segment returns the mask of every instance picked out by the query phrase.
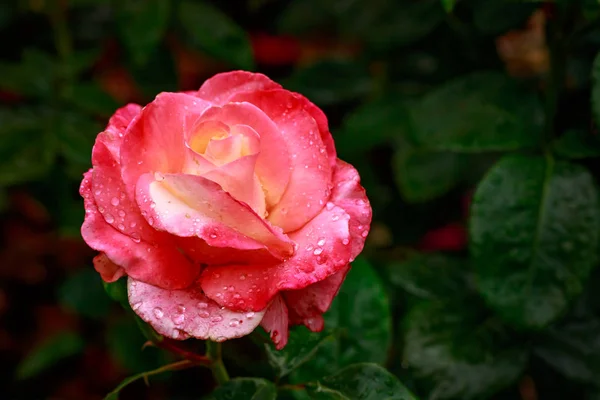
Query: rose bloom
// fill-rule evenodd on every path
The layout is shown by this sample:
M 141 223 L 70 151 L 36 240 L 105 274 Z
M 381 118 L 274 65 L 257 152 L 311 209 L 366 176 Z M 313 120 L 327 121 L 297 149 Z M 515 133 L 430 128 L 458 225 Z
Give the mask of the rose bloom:
M 221 341 L 250 334 L 259 324 L 268 332 L 279 350 L 286 345 L 289 325 L 303 324 L 315 332 L 324 328 L 322 314 L 328 309 L 353 261 L 362 249 L 371 221 L 371 209 L 357 172 L 352 166 L 338 159 L 326 118 L 322 111 L 301 95 L 288 91 L 262 74 L 237 71 L 217 75 L 205 82 L 197 92 L 161 93 L 146 107 L 130 104 L 118 110 L 97 138 L 92 153 L 92 169 L 85 173 L 80 189 L 85 202 L 86 215 L 81 231 L 85 241 L 100 254 L 93 259 L 95 268 L 108 283 L 128 275 L 128 297 L 133 310 L 159 333 L 174 339 L 200 338 Z

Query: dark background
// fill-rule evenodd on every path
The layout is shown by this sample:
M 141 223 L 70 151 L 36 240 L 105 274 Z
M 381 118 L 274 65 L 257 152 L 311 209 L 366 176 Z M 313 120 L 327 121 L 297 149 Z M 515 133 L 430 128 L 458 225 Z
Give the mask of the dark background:
M 600 62 L 593 70 L 593 61 L 600 46 L 600 4 L 595 0 L 519 1 L 489 0 L 266 0 L 229 1 L 159 0 L 4 0 L 0 5 L 0 262 L 0 397 L 8 399 L 101 399 L 126 376 L 162 365 L 177 358 L 158 348 L 140 350 L 145 339 L 128 313 L 108 298 L 90 260 L 95 255 L 83 242 L 79 234 L 84 208 L 77 191 L 83 172 L 89 168 L 93 141 L 116 108 L 129 102 L 145 104 L 161 91 L 194 90 L 215 73 L 235 69 L 259 71 L 315 102 L 327 114 L 340 158 L 357 166 L 374 209 L 374 220 L 362 261 L 375 269 L 381 290 L 375 292 L 385 304 L 388 342 L 362 351 L 382 353 L 382 363 L 423 399 L 600 399 L 600 320 L 598 312 L 598 274 L 580 275 L 581 290 L 546 324 L 533 330 L 515 328 L 492 313 L 474 286 L 467 228 L 472 194 L 489 169 L 507 152 L 549 153 L 584 167 L 594 175 L 596 189 L 600 170 L 600 142 L 593 114 L 600 116 L 600 105 L 590 106 L 595 74 L 600 80 Z M 208 370 L 195 369 L 153 377 L 149 389 L 140 381 L 123 390 L 122 399 L 198 399 L 215 386 Z M 225 362 L 232 375 L 271 376 L 261 344 L 249 337 L 225 343 Z M 443 305 L 443 311 L 408 312 L 433 296 Z M 453 296 L 436 298 L 449 287 Z M 595 255 L 582 262 L 595 267 Z M 202 350 L 202 343 L 189 343 L 193 350 Z M 523 349 L 512 357 L 506 348 Z M 513 192 L 497 193 L 509 201 Z M 455 314 L 457 323 L 444 319 Z

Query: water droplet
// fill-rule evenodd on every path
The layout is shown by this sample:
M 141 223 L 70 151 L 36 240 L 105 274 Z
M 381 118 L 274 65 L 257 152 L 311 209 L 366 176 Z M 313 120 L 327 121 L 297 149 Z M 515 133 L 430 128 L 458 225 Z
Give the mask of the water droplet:
M 322 253 L 323 251 L 323 249 L 321 248 L 316 248 L 313 253 L 314 255 L 318 255 Z
M 100 206 L 99 205 L 98 210 L 100 213 L 104 213 L 105 210 L 104 207 Z
M 156 203 L 152 202 L 151 201 L 150 208 L 153 209 L 156 207 Z
M 94 192 L 96 196 L 99 196 L 101 194 L 101 190 L 97 189 L 99 190 L 97 190 Z
M 318 246 L 322 246 L 326 243 L 326 239 L 324 238 L 320 238 L 317 243 Z
M 246 274 L 241 274 L 239 278 L 241 280 L 245 280 L 246 278 Z
M 221 275 L 218 273 L 213 273 L 213 277 L 217 279 L 220 278 Z
M 210 313 L 206 310 L 202 310 L 197 314 L 202 318 L 208 318 L 210 315 Z
M 164 314 L 163 310 L 159 307 L 157 307 L 153 309 L 153 313 L 154 315 L 157 319 L 161 319 L 164 315 Z
M 105 213 L 105 219 L 107 223 L 112 224 L 114 222 L 114 218 L 111 214 L 107 213 L 106 215 Z
M 126 215 L 125 211 L 123 210 L 119 210 L 118 215 L 122 218 L 124 218 Z
M 333 209 L 335 205 L 333 205 L 335 204 L 331 202 L 327 202 L 326 207 L 327 210 L 329 210 Z
M 111 200 L 111 204 L 114 206 L 118 206 L 119 204 L 119 199 L 117 197 L 113 197 Z
M 119 230 L 124 231 L 125 227 L 123 224 L 118 224 L 118 226 L 117 226 Z
M 248 319 L 252 319 L 255 315 L 255 313 L 253 312 L 247 312 L 245 315 L 246 318 Z
M 186 311 L 186 307 L 184 305 L 180 304 L 177 307 L 177 312 L 180 313 L 184 313 Z
M 366 238 L 368 234 L 368 230 L 367 232 L 366 230 L 362 232 L 361 235 L 363 238 Z
M 183 314 L 174 314 L 172 318 L 174 324 L 177 325 L 182 325 L 185 320 L 185 315 Z
M 141 307 L 142 303 L 143 302 L 137 302 L 132 305 L 132 309 L 135 311 L 139 309 Z
M 208 304 L 205 302 L 199 302 L 197 305 L 198 308 L 204 309 L 208 307 Z
M 148 220 L 148 224 L 151 226 L 153 226 L 154 222 L 154 220 L 151 216 Z
M 348 245 L 349 244 L 349 240 L 350 239 L 346 238 L 342 240 L 342 242 L 344 245 Z
M 331 221 L 335 221 L 339 220 L 340 216 L 338 215 L 333 215 L 331 219 L 333 220 Z
M 221 322 L 223 319 L 223 317 L 219 315 L 215 316 L 211 319 L 211 322 L 216 323 Z
M 229 324 L 230 327 L 236 327 L 240 325 L 240 321 L 239 320 L 234 318 L 234 319 L 231 320 Z
M 139 243 L 141 240 L 141 238 L 139 234 L 135 232 L 131 234 L 131 238 L 135 243 Z
M 216 239 L 217 237 L 217 235 L 213 233 L 209 235 L 211 239 Z
M 223 336 L 220 336 L 214 339 L 216 340 L 214 341 L 219 342 L 223 342 L 227 339 Z

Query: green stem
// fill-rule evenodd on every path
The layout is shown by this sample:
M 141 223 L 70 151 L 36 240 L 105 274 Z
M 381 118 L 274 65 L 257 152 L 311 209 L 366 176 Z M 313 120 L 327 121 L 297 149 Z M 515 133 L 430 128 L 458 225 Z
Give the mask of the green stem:
M 212 362 L 210 366 L 214 377 L 218 384 L 222 384 L 226 383 L 230 379 L 222 360 L 222 354 L 221 343 L 210 341 L 206 341 L 206 355 Z

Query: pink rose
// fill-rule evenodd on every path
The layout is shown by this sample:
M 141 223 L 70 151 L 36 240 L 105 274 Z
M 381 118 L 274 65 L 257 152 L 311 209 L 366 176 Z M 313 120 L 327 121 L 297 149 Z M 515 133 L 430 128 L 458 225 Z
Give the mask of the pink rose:
M 286 90 L 263 75 L 238 71 L 220 74 L 208 80 L 197 92 L 161 93 L 146 107 L 131 104 L 119 109 L 111 119 L 105 131 L 98 135 L 92 154 L 93 168 L 86 173 L 79 190 L 85 201 L 86 214 L 81 235 L 91 247 L 101 252 L 94 260 L 95 269 L 110 283 L 127 274 L 129 300 L 133 310 L 159 333 L 174 339 L 199 338 L 219 341 L 244 336 L 261 324 L 270 334 L 278 349 L 286 346 L 289 324 L 303 324 L 315 332 L 323 328 L 322 313 L 328 309 L 354 259 L 362 250 L 371 220 L 371 209 L 355 168 L 337 158 L 325 114 L 303 96 Z

